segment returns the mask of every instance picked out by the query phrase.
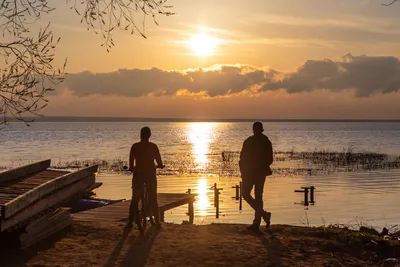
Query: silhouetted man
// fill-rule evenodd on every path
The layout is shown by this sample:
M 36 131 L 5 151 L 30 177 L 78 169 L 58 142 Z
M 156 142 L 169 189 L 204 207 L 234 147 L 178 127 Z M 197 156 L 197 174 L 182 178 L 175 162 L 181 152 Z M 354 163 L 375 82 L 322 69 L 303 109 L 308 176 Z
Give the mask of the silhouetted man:
M 259 231 L 260 224 L 262 218 L 265 220 L 267 229 L 269 228 L 271 216 L 271 212 L 264 211 L 263 206 L 263 190 L 266 177 L 272 174 L 270 166 L 273 162 L 273 151 L 271 141 L 263 133 L 264 130 L 261 122 L 255 122 L 253 125 L 253 131 L 254 135 L 248 138 L 244 141 L 240 156 L 239 166 L 243 183 L 242 193 L 245 200 L 255 211 L 255 217 L 252 225 L 248 229 L 255 232 Z M 251 192 L 254 186 L 254 192 L 255 198 L 251 197 Z
M 160 220 L 159 209 L 157 199 L 157 188 L 156 167 L 164 168 L 160 153 L 157 145 L 149 141 L 151 135 L 151 131 L 149 127 L 143 127 L 140 132 L 140 142 L 133 144 L 130 151 L 129 164 L 129 170 L 133 172 L 132 185 L 132 197 L 129 216 L 128 226 L 132 226 L 133 220 L 138 211 L 138 203 L 143 190 L 144 185 L 146 185 L 146 190 L 148 194 L 148 201 L 152 215 L 154 216 L 155 224 L 159 226 Z M 156 166 L 154 161 L 158 162 Z

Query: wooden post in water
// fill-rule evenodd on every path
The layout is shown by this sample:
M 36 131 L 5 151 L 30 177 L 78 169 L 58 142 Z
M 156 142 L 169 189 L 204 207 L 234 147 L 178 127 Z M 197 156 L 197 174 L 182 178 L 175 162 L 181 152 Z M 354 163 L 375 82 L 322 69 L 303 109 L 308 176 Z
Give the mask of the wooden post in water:
M 243 199 L 242 194 L 242 187 L 243 183 L 241 181 L 239 184 L 240 189 L 239 190 L 240 195 L 239 196 L 239 209 L 241 212 L 242 208 L 242 197 Z
M 314 186 L 310 186 L 310 203 L 313 204 L 315 203 L 314 194 L 315 188 Z
M 188 204 L 188 211 L 189 219 L 189 223 L 192 224 L 194 223 L 194 202 L 192 199 Z M 189 194 L 191 194 L 191 189 L 189 188 L 187 192 Z
M 309 206 L 309 202 L 308 199 L 310 187 L 301 187 L 304 191 L 304 206 Z
M 217 183 L 214 183 L 214 186 L 211 187 L 211 189 L 214 189 L 214 206 L 216 209 L 216 218 L 219 218 L 219 196 L 220 192 L 218 191 L 223 190 L 222 188 L 218 188 L 217 185 Z
M 302 204 L 305 206 L 309 206 L 310 203 L 313 204 L 315 203 L 314 198 L 314 193 L 315 187 L 313 186 L 309 186 L 311 187 L 301 187 L 302 190 L 294 190 L 294 192 L 299 192 L 304 193 L 304 202 Z M 310 193 L 310 202 L 309 199 L 309 191 Z
M 219 193 L 220 195 L 218 188 L 215 189 L 216 195 L 215 193 L 216 199 L 216 217 L 218 220 L 219 216 Z
M 309 188 L 304 188 L 304 204 L 305 206 L 309 206 L 308 198 Z
M 191 201 L 188 203 L 189 215 L 189 223 L 192 224 L 194 223 L 194 205 L 193 201 Z
M 218 206 L 217 205 L 217 191 L 218 193 L 217 188 L 217 183 L 213 183 L 215 184 L 210 188 L 214 190 L 214 207 Z

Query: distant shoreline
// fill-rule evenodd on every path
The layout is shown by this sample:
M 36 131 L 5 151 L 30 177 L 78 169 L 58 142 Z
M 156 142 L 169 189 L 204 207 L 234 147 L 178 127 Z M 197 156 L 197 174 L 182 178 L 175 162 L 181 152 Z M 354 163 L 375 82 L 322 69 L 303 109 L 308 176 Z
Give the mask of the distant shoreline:
M 38 117 L 32 118 L 36 122 L 252 122 L 256 121 L 269 122 L 400 122 L 400 119 L 262 119 L 258 118 L 254 119 L 231 119 L 209 118 L 195 118 L 191 119 L 185 118 L 156 118 L 134 117 L 84 117 L 62 116 L 44 116 L 42 117 Z M 9 118 L 8 122 L 17 122 L 14 118 Z

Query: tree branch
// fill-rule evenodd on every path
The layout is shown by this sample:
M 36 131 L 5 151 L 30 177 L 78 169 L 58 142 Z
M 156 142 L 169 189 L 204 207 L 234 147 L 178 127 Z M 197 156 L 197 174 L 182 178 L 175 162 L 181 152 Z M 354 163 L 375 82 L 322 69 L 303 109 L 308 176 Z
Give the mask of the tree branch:
M 399 1 L 397 0 L 391 0 L 393 1 L 387 4 L 381 4 L 384 6 L 390 6 Z
M 60 39 L 54 41 L 53 35 L 48 26 L 41 30 L 36 38 L 19 36 L 15 41 L 8 43 L 0 43 L 0 54 L 4 59 L 8 66 L 4 69 L 0 69 L 0 115 L 3 119 L 0 124 L 7 123 L 7 119 L 11 116 L 21 121 L 29 122 L 25 117 L 26 114 L 39 115 L 39 111 L 47 105 L 46 93 L 54 90 L 53 86 L 63 81 L 64 77 L 62 69 L 54 70 L 52 64 L 54 56 L 53 51 Z
M 108 52 L 114 45 L 112 34 L 115 29 L 119 29 L 123 31 L 127 31 L 133 34 L 136 32 L 140 34 L 144 38 L 146 38 L 144 24 L 144 18 L 147 16 L 151 16 L 155 24 L 159 25 L 156 20 L 156 16 L 159 15 L 169 16 L 175 14 L 168 11 L 172 6 L 166 5 L 167 0 L 82 0 L 78 4 L 76 0 L 66 0 L 70 3 L 74 2 L 71 7 L 77 14 L 81 16 L 81 22 L 86 23 L 88 30 L 93 30 L 96 34 L 101 33 L 104 40 L 103 46 L 105 46 Z M 138 14 L 143 14 L 142 27 L 139 27 L 136 18 Z
M 54 90 L 55 85 L 63 81 L 66 61 L 61 69 L 56 69 L 53 65 L 55 47 L 61 39 L 55 40 L 49 25 L 40 31 L 37 37 L 33 38 L 30 29 L 31 25 L 38 21 L 43 13 L 49 13 L 55 9 L 50 7 L 47 0 L 0 0 L 0 31 L 11 41 L 2 43 L 0 40 L 0 57 L 5 62 L 5 67 L 0 70 L 0 116 L 4 119 L 0 120 L 0 125 L 6 123 L 9 115 L 26 123 L 31 121 L 25 118 L 25 114 L 39 115 L 40 110 L 46 106 L 48 101 L 46 97 L 47 93 Z M 165 4 L 169 0 L 67 0 L 67 3 L 72 3 L 71 7 L 81 18 L 81 22 L 86 23 L 88 30 L 92 30 L 96 33 L 101 32 L 107 52 L 114 46 L 112 34 L 115 29 L 139 33 L 142 37 L 146 38 L 144 28 L 144 17 L 151 16 L 157 25 L 156 15 L 174 15 L 166 10 L 172 7 Z M 138 13 L 143 15 L 142 27 L 138 26 L 136 19 Z

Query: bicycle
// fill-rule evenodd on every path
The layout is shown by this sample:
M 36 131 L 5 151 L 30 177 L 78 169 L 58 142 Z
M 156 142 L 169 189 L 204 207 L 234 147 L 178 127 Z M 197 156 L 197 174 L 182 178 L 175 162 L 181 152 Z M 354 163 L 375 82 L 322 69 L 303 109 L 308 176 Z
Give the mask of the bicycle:
M 140 191 L 139 192 L 140 195 L 136 205 L 140 206 L 140 210 L 137 206 L 135 210 L 136 212 L 131 215 L 133 207 L 135 199 L 136 200 L 135 191 L 132 184 L 132 197 L 130 209 L 129 214 L 129 218 L 128 227 L 131 227 L 133 222 L 135 222 L 141 234 L 143 234 L 147 227 L 147 217 L 151 224 L 155 226 L 154 214 L 153 216 L 152 211 L 149 206 L 149 195 L 147 191 L 147 184 L 148 183 L 144 182 Z M 122 168 L 126 171 L 130 171 L 126 165 Z M 157 165 L 156 168 L 163 168 L 166 166 L 162 165 L 161 166 Z

